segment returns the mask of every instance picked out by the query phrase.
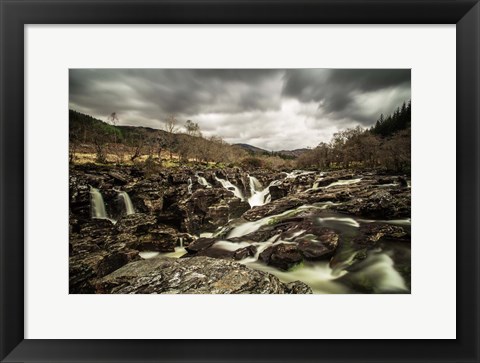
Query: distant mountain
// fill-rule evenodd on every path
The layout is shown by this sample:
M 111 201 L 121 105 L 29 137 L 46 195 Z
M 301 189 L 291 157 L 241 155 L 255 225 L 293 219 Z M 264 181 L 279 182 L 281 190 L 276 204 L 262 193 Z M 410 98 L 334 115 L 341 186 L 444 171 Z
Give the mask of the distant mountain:
M 251 154 L 273 155 L 278 156 L 289 159 L 293 159 L 310 150 L 305 148 L 292 150 L 270 151 L 263 149 L 257 147 L 249 144 L 241 143 L 233 144 L 233 146 L 239 147 Z

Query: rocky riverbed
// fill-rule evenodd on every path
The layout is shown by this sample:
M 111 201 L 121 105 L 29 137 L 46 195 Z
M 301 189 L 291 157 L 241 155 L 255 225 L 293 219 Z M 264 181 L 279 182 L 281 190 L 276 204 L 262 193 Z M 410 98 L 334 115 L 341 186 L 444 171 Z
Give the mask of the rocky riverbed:
M 329 172 L 248 170 L 236 168 L 211 169 L 190 167 L 165 169 L 157 173 L 148 173 L 137 167 L 79 165 L 70 167 L 70 216 L 69 267 L 70 293 L 288 293 L 410 293 L 410 181 L 406 176 L 381 174 L 370 171 L 333 171 Z

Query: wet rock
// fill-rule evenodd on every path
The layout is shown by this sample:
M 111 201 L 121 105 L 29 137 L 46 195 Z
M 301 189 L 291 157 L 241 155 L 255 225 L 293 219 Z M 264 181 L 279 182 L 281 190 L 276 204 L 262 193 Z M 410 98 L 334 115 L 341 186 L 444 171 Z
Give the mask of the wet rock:
M 237 249 L 239 250 L 234 251 L 233 258 L 236 260 L 240 260 L 244 259 L 248 257 L 253 257 L 257 251 L 257 249 L 254 245 L 250 245 L 243 248 Z
M 179 207 L 183 216 L 182 226 L 187 232 L 192 233 L 210 231 L 214 231 L 219 227 L 225 225 L 231 219 L 236 218 L 241 215 L 244 211 L 249 209 L 249 205 L 245 202 L 233 197 L 233 193 L 224 189 L 213 188 L 209 189 L 200 189 L 194 192 L 188 200 L 180 205 Z
M 204 256 L 213 258 L 226 259 L 234 259 L 234 251 L 227 250 L 213 246 L 211 247 L 198 252 L 194 256 Z M 192 257 L 192 255 L 188 254 L 181 257 L 187 258 Z
M 215 228 L 220 227 L 228 223 L 229 219 L 229 208 L 227 204 L 220 203 L 216 205 L 208 207 L 208 210 L 205 216 L 206 221 L 205 222 Z
M 309 289 L 300 283 L 287 285 L 271 274 L 250 269 L 243 265 L 232 261 L 214 259 L 202 256 L 183 259 L 159 258 L 132 262 L 104 277 L 96 283 L 96 293 L 145 294 L 235 294 L 241 293 L 262 294 L 269 294 L 312 293 Z
M 318 242 L 314 242 L 307 240 L 298 242 L 298 249 L 304 258 L 308 260 L 314 260 L 329 259 L 333 254 L 334 250 L 323 244 Z
M 406 178 L 401 176 L 399 178 L 398 176 L 397 182 L 398 182 L 400 186 L 405 188 L 408 187 L 408 182 Z
M 187 184 L 190 177 L 191 179 L 192 177 L 193 176 L 186 171 L 181 171 L 179 172 L 172 173 L 168 175 L 168 179 L 169 183 L 174 185 L 181 184 Z
M 148 232 L 139 235 L 135 235 L 126 242 L 127 247 L 140 251 L 174 252 L 175 247 L 178 243 L 178 236 L 176 230 L 168 226 L 158 226 L 157 228 L 149 230 Z M 125 236 L 133 236 L 130 234 L 123 234 L 124 238 L 128 238 Z
M 271 195 L 271 201 L 274 201 L 283 198 L 287 196 L 289 192 L 289 187 L 284 185 L 285 184 L 279 184 L 277 185 L 273 185 L 269 187 L 270 197 Z
M 114 179 L 115 184 L 120 185 L 124 185 L 128 183 L 129 181 L 129 180 L 128 176 L 122 173 L 113 171 L 111 171 L 107 174 Z
M 95 252 L 79 254 L 73 256 L 69 258 L 69 292 L 74 294 L 83 293 L 95 293 L 95 283 L 97 279 L 110 273 L 126 264 L 139 258 L 138 253 L 131 253 L 121 252 L 112 254 L 104 250 L 100 250 Z
M 96 277 L 96 271 L 99 264 L 108 253 L 105 251 L 99 251 L 83 255 L 77 255 L 69 258 L 69 293 L 74 294 L 82 293 L 83 294 L 88 294 L 95 293 L 94 280 Z
M 291 244 L 281 243 L 269 247 L 262 252 L 259 256 L 260 260 L 261 260 L 267 264 L 284 270 L 288 270 L 303 260 L 303 258 L 296 244 Z
M 239 218 L 244 213 L 250 209 L 250 206 L 247 201 L 243 201 L 237 198 L 230 198 L 225 201 L 227 202 L 229 213 L 229 219 Z
M 98 237 L 103 237 L 110 234 L 114 232 L 114 226 L 113 222 L 107 219 L 92 219 L 83 223 L 79 229 L 79 233 L 81 236 Z
M 214 243 L 218 241 L 217 239 L 213 238 L 206 238 L 202 237 L 195 240 L 189 244 L 186 248 L 187 252 L 190 254 L 195 254 L 199 252 L 207 249 L 211 247 Z
M 378 241 L 382 239 L 385 240 L 410 241 L 410 237 L 403 227 L 389 224 L 381 223 L 370 223 L 364 225 L 360 228 L 359 235 L 354 238 L 353 242 L 359 245 L 367 246 L 371 247 L 377 244 Z
M 317 186 L 320 187 L 324 187 L 329 185 L 333 183 L 338 181 L 340 179 L 337 177 L 326 177 L 322 179 L 317 181 Z
M 410 217 L 410 193 L 394 194 L 385 190 L 372 192 L 367 198 L 354 198 L 348 202 L 339 205 L 333 206 L 331 208 L 340 212 L 366 217 L 378 219 L 388 219 L 395 218 Z
M 311 294 L 313 293 L 311 288 L 306 284 L 302 282 L 297 280 L 298 281 L 291 282 L 287 284 L 287 289 L 289 290 L 291 294 Z
M 150 215 L 142 213 L 136 213 L 124 217 L 119 220 L 115 226 L 116 230 L 123 233 L 129 233 L 137 235 L 145 233 L 152 229 L 156 227 L 156 220 L 155 216 Z
M 101 259 L 96 267 L 97 277 L 101 277 L 105 276 L 119 268 L 128 263 L 130 259 L 128 255 L 125 253 L 118 252 L 105 256 Z
M 248 221 L 255 221 L 265 217 L 282 213 L 288 210 L 294 209 L 306 203 L 306 200 L 293 197 L 287 197 L 270 203 L 266 204 L 262 206 L 255 207 L 244 213 L 242 217 Z

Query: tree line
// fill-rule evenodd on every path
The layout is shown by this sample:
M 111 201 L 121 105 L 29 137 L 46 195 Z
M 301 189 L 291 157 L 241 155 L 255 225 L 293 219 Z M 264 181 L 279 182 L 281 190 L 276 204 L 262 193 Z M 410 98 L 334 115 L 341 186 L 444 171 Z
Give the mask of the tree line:
M 122 163 L 126 161 L 135 162 L 142 157 L 146 156 L 150 163 L 154 160 L 159 164 L 166 153 L 171 160 L 202 162 L 234 163 L 248 155 L 241 149 L 230 145 L 217 136 L 204 137 L 198 124 L 188 119 L 183 125 L 173 114 L 166 117 L 164 129 L 162 130 L 145 127 L 118 126 L 119 117 L 114 111 L 105 122 L 74 110 L 69 111 L 69 120 L 70 160 L 74 163 L 76 154 L 82 146 L 94 145 L 95 151 L 95 161 L 99 163 L 107 163 L 108 155 L 114 155 L 117 163 Z
M 399 172 L 410 172 L 411 148 L 411 101 L 397 108 L 394 113 L 386 117 L 382 114 L 375 124 L 370 129 L 365 129 L 359 126 L 335 133 L 329 143 L 323 142 L 313 149 L 301 155 L 296 161 L 299 168 L 329 169 L 336 168 L 379 168 Z

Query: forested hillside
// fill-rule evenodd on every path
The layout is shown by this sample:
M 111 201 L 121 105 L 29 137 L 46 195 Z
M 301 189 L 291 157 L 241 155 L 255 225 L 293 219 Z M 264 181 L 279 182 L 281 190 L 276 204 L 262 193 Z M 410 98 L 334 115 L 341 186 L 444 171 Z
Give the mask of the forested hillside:
M 122 126 L 116 125 L 115 115 L 112 113 L 111 122 L 107 123 L 70 109 L 70 160 L 74 161 L 78 154 L 95 153 L 95 162 L 102 163 L 114 162 L 118 163 L 146 161 L 160 163 L 165 160 L 181 162 L 225 163 L 232 165 L 241 165 L 250 167 L 319 169 L 362 168 L 380 168 L 393 171 L 410 172 L 411 124 L 411 101 L 397 108 L 393 114 L 385 116 L 381 115 L 373 127 L 366 129 L 359 127 L 346 129 L 335 133 L 329 143 L 322 142 L 312 150 L 302 149 L 291 151 L 272 152 L 247 144 L 230 145 L 217 137 L 204 138 L 198 125 L 189 120 L 183 125 L 173 116 L 169 116 L 164 130 L 145 127 Z
M 374 126 L 368 130 L 360 127 L 352 128 L 335 133 L 329 143 L 322 142 L 315 148 L 299 157 L 298 162 L 299 167 L 327 169 L 334 168 L 381 168 L 393 171 L 410 172 L 411 146 L 411 101 L 396 109 L 394 113 L 385 117 L 381 115 Z

